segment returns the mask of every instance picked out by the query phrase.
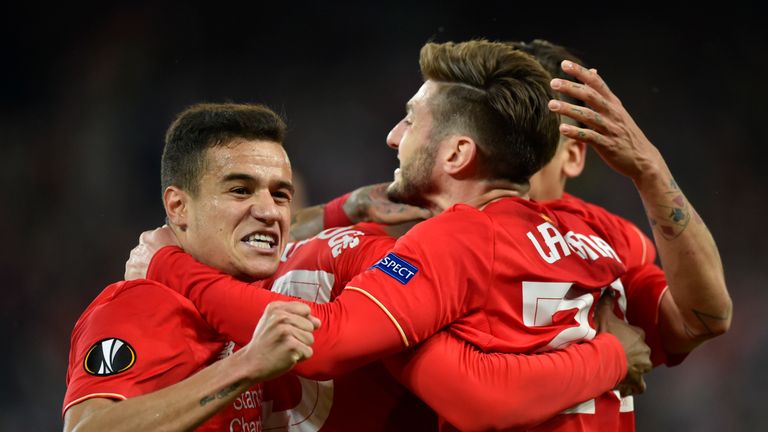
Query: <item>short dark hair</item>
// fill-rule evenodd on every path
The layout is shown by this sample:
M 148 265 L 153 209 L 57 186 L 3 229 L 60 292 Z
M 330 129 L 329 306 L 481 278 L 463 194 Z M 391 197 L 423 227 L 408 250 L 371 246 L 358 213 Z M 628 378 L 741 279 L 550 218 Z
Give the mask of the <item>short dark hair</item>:
M 534 58 L 504 43 L 481 40 L 460 43 L 428 43 L 422 48 L 420 58 L 421 71 L 424 79 L 437 81 L 442 88 L 431 107 L 434 120 L 433 131 L 440 134 L 458 132 L 470 135 L 476 140 L 480 155 L 478 159 L 483 174 L 492 179 L 504 179 L 523 184 L 552 158 L 558 143 L 558 116 L 546 107 L 554 95 L 549 85 L 551 77 Z
M 179 114 L 169 127 L 165 137 L 165 144 L 161 162 L 161 181 L 163 190 L 172 185 L 176 186 L 194 195 L 198 192 L 200 178 L 205 169 L 207 149 L 227 144 L 236 138 L 271 141 L 282 145 L 287 127 L 281 117 L 264 105 L 256 104 L 214 103 L 201 103 L 190 106 Z
M 568 80 L 574 79 L 562 71 L 561 65 L 562 61 L 568 60 L 587 68 L 587 64 L 567 48 L 549 41 L 541 39 L 535 39 L 530 42 L 507 42 L 514 48 L 529 54 L 533 56 L 553 77 Z M 562 94 L 557 94 L 558 98 L 566 102 L 579 106 L 584 106 L 584 102 L 578 99 Z M 585 126 L 579 123 L 580 128 Z

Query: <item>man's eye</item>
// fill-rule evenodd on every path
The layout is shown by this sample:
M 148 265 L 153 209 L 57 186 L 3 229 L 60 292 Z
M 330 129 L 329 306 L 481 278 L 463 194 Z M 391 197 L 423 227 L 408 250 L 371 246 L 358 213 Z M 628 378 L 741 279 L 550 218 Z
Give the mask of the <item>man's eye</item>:
M 412 120 L 408 118 L 405 118 L 403 121 L 405 125 L 410 126 L 413 124 Z
M 289 202 L 292 200 L 292 196 L 290 193 L 278 191 L 279 192 L 274 192 L 272 195 L 274 199 L 278 202 Z
M 248 189 L 244 187 L 237 187 L 230 189 L 230 192 L 239 195 L 245 195 L 249 193 Z

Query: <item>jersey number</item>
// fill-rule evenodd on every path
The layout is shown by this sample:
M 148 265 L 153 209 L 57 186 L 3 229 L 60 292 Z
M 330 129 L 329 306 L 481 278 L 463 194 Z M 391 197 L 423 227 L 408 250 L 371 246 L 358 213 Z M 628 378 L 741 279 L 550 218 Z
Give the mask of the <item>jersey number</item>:
M 522 282 L 523 302 L 523 322 L 528 327 L 534 327 L 551 325 L 555 314 L 561 311 L 577 309 L 574 319 L 578 325 L 564 330 L 557 334 L 546 346 L 538 351 L 547 351 L 564 347 L 573 342 L 594 339 L 596 332 L 589 322 L 589 317 L 594 301 L 594 295 L 588 292 L 578 295 L 580 291 L 576 291 L 568 295 L 573 286 L 571 282 Z M 591 399 L 566 410 L 561 414 L 595 414 L 595 399 Z M 626 298 L 621 280 L 617 279 L 608 288 L 614 291 L 617 302 L 622 313 L 626 314 Z M 615 396 L 620 399 L 620 412 L 633 412 L 633 400 L 631 396 L 621 398 L 618 391 L 614 391 Z

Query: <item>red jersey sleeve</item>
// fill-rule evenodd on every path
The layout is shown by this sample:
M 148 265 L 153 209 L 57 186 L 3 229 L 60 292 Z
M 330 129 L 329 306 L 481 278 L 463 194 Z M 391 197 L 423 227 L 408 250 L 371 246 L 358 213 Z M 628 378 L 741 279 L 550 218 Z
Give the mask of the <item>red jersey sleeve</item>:
M 107 288 L 84 313 L 78 321 L 72 333 L 67 376 L 67 388 L 64 400 L 63 412 L 73 405 L 88 399 L 97 397 L 121 400 L 159 390 L 182 380 L 195 371 L 190 369 L 190 364 L 203 364 L 211 353 L 201 345 L 190 345 L 185 338 L 204 332 L 212 335 L 212 330 L 204 326 L 192 304 L 165 287 L 145 279 L 115 284 Z
M 626 373 L 626 357 L 619 341 L 613 335 L 601 334 L 590 341 L 571 345 L 563 350 L 527 355 L 485 353 L 446 332 L 440 332 L 413 351 L 396 356 L 386 361 L 389 369 L 401 382 L 429 405 L 446 421 L 461 430 L 493 430 L 531 426 L 550 418 L 568 407 L 597 396 L 615 387 Z
M 217 331 L 241 345 L 247 344 L 250 340 L 255 327 L 268 304 L 273 301 L 303 301 L 299 299 L 272 292 L 241 281 L 197 261 L 178 247 L 165 247 L 156 253 L 150 265 L 148 278 L 162 282 L 191 300 L 205 320 Z M 401 350 L 400 340 L 389 320 L 377 305 L 358 293 L 350 292 L 329 303 L 317 304 L 304 301 L 312 308 L 312 313 L 322 321 L 322 327 L 314 332 L 313 358 L 299 364 L 294 371 L 317 381 L 332 378 L 374 360 Z
M 147 274 L 147 278 L 162 283 L 187 298 L 195 305 L 206 322 L 221 334 L 226 336 L 239 345 L 244 346 L 251 340 L 254 330 L 266 307 L 273 300 L 293 300 L 293 298 L 261 289 L 259 285 L 240 281 L 227 274 L 199 262 L 176 246 L 169 246 L 159 250 L 152 259 Z
M 360 224 L 356 226 L 362 226 L 367 235 L 360 237 L 360 244 L 354 249 L 344 251 L 336 258 L 337 262 L 334 270 L 334 274 L 338 280 L 342 282 L 340 285 L 342 288 L 350 282 L 354 277 L 363 272 L 372 266 L 393 247 L 395 243 L 395 239 L 385 235 L 384 231 L 376 228 L 374 224 Z M 331 292 L 331 299 L 335 299 L 342 291 L 337 292 Z
M 357 291 L 369 298 L 385 313 L 399 333 L 404 347 L 412 346 L 465 315 L 470 311 L 482 308 L 487 297 L 494 258 L 493 227 L 485 214 L 467 206 L 457 206 L 436 217 L 421 223 L 397 241 L 394 248 L 371 268 L 351 281 L 345 291 Z
M 651 349 L 651 359 L 654 366 L 665 364 L 669 366 L 674 366 L 679 364 L 687 357 L 687 353 L 669 353 L 664 347 L 662 340 L 661 327 L 659 314 L 661 309 L 660 305 L 663 297 L 667 291 L 668 287 L 664 271 L 657 266 L 652 264 L 629 269 L 622 279 L 627 297 L 627 319 L 631 324 L 641 327 L 646 335 L 646 342 Z

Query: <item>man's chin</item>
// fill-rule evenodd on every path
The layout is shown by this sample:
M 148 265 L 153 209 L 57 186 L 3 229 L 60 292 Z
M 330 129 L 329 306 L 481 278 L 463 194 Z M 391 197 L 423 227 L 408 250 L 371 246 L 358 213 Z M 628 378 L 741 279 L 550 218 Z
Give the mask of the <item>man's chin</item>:
M 395 202 L 400 202 L 399 199 L 400 194 L 399 191 L 399 185 L 397 181 L 395 180 L 387 186 L 386 191 L 386 195 L 389 200 Z
M 402 183 L 396 180 L 389 184 L 386 190 L 387 198 L 391 201 L 397 203 L 407 204 L 411 204 L 412 199 L 408 193 L 405 190 Z
M 276 273 L 278 266 L 278 262 L 272 262 L 268 263 L 262 263 L 246 265 L 238 269 L 239 274 L 238 279 L 250 281 L 255 281 L 270 278 Z

